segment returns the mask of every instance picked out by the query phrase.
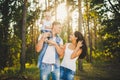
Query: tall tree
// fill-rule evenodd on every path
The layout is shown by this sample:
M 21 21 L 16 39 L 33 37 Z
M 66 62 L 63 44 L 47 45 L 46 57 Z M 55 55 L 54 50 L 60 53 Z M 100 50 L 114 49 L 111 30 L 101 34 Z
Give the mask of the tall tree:
M 24 0 L 23 7 L 23 14 L 22 27 L 22 50 L 20 60 L 21 66 L 20 70 L 22 73 L 25 69 L 25 61 L 26 47 L 26 40 L 25 36 L 26 32 L 26 19 L 27 5 L 27 0 Z
M 69 2 L 70 4 L 69 0 L 67 0 L 66 4 L 67 10 L 67 31 L 68 37 L 67 38 L 68 40 L 66 41 L 69 41 L 70 27 L 70 19 L 69 8 L 69 4 L 70 6 Z
M 89 21 L 90 23 L 90 12 L 89 8 L 90 4 L 89 6 L 89 2 L 90 1 L 86 0 L 86 9 L 87 19 L 87 23 L 88 35 L 89 48 L 90 49 L 89 54 L 90 52 L 89 61 L 92 62 L 92 42 L 91 37 L 90 26 Z
M 57 0 L 55 0 L 55 20 L 57 20 Z
M 74 0 L 66 0 L 66 4 L 67 14 L 67 41 L 69 41 L 69 36 L 72 31 L 72 24 L 71 26 L 72 22 L 72 18 L 71 14 L 73 10 L 74 12 L 75 6 L 74 8 L 75 4 Z
M 82 31 L 82 7 L 81 6 L 82 0 L 78 0 L 78 10 L 79 14 L 78 23 L 78 29 L 81 33 Z
M 99 15 L 101 18 L 100 22 L 102 23 L 100 24 L 104 26 L 100 29 L 100 34 L 103 38 L 102 39 L 103 43 L 102 41 L 103 47 L 105 54 L 111 54 L 115 57 L 113 58 L 117 58 L 119 61 L 120 63 L 120 55 L 119 53 L 120 49 L 119 51 L 120 47 L 120 40 L 119 42 L 120 34 L 120 25 L 119 27 L 120 23 L 120 1 L 118 0 L 101 0 L 100 2 L 98 1 L 92 0 L 91 5 L 93 7 L 92 9 L 96 10 L 99 14 Z
M 82 28 L 82 7 L 81 6 L 82 0 L 78 0 L 78 10 L 79 14 L 78 23 L 78 29 L 81 33 L 83 31 Z M 81 70 L 83 69 L 82 59 L 79 59 L 78 62 L 78 69 Z
M 90 23 L 89 25 L 90 21 L 90 2 L 87 0 L 85 0 L 86 12 L 86 22 L 87 30 L 88 38 L 88 42 L 89 54 L 89 62 L 92 62 L 92 41 L 90 27 Z M 88 55 L 87 56 L 88 58 Z
M 9 11 L 10 11 L 9 5 L 11 4 L 10 0 L 3 0 L 5 1 L 1 0 L 0 1 L 0 33 L 1 31 L 0 36 L 0 61 L 1 65 L 0 63 L 0 69 L 4 69 L 3 68 L 10 65 L 8 65 L 9 61 L 8 63 L 9 55 L 9 42 L 8 44 L 9 41 L 9 36 L 10 38 L 9 34 L 10 36 L 9 31 L 10 23 L 11 15 Z

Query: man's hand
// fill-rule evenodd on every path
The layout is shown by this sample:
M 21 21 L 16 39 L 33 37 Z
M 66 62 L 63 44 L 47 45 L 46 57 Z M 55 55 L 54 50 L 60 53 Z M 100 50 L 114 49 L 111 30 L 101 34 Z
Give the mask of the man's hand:
M 56 46 L 57 44 L 55 41 L 51 40 L 47 40 L 47 43 L 51 45 Z

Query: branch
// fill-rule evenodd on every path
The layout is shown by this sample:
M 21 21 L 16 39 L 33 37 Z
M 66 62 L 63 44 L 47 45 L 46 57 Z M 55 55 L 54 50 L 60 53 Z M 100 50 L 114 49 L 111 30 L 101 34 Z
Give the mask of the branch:
M 112 7 L 115 12 L 118 13 L 119 13 L 115 8 L 111 2 L 109 1 L 111 0 L 108 0 L 108 1 Z
M 116 7 L 117 7 L 119 12 L 120 8 L 120 0 L 117 0 L 118 4 Z
M 104 4 L 104 7 L 110 11 L 110 12 L 115 13 L 111 10 Z
M 120 0 L 117 0 L 119 4 L 120 4 Z

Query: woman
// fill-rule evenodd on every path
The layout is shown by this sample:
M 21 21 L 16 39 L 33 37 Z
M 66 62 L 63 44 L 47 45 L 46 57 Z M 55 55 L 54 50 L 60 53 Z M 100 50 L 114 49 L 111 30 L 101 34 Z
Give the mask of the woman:
M 73 32 L 75 33 L 70 35 L 70 39 L 71 43 L 66 43 L 64 49 L 64 54 L 60 56 L 64 57 L 63 58 L 62 63 L 61 61 L 60 74 L 60 79 L 63 80 L 74 80 L 74 77 L 76 69 L 76 63 L 77 59 L 81 59 L 85 57 L 87 50 L 86 44 L 83 36 L 79 31 L 75 31 L 77 32 Z

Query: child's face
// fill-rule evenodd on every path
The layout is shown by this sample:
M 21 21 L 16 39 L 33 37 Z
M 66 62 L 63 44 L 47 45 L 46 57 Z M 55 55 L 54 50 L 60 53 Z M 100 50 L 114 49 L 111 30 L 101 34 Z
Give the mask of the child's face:
M 50 20 L 51 16 L 50 18 L 50 15 L 46 15 L 46 19 L 49 20 Z
M 50 20 L 51 16 L 49 12 L 48 13 L 47 11 L 45 16 L 47 20 Z

